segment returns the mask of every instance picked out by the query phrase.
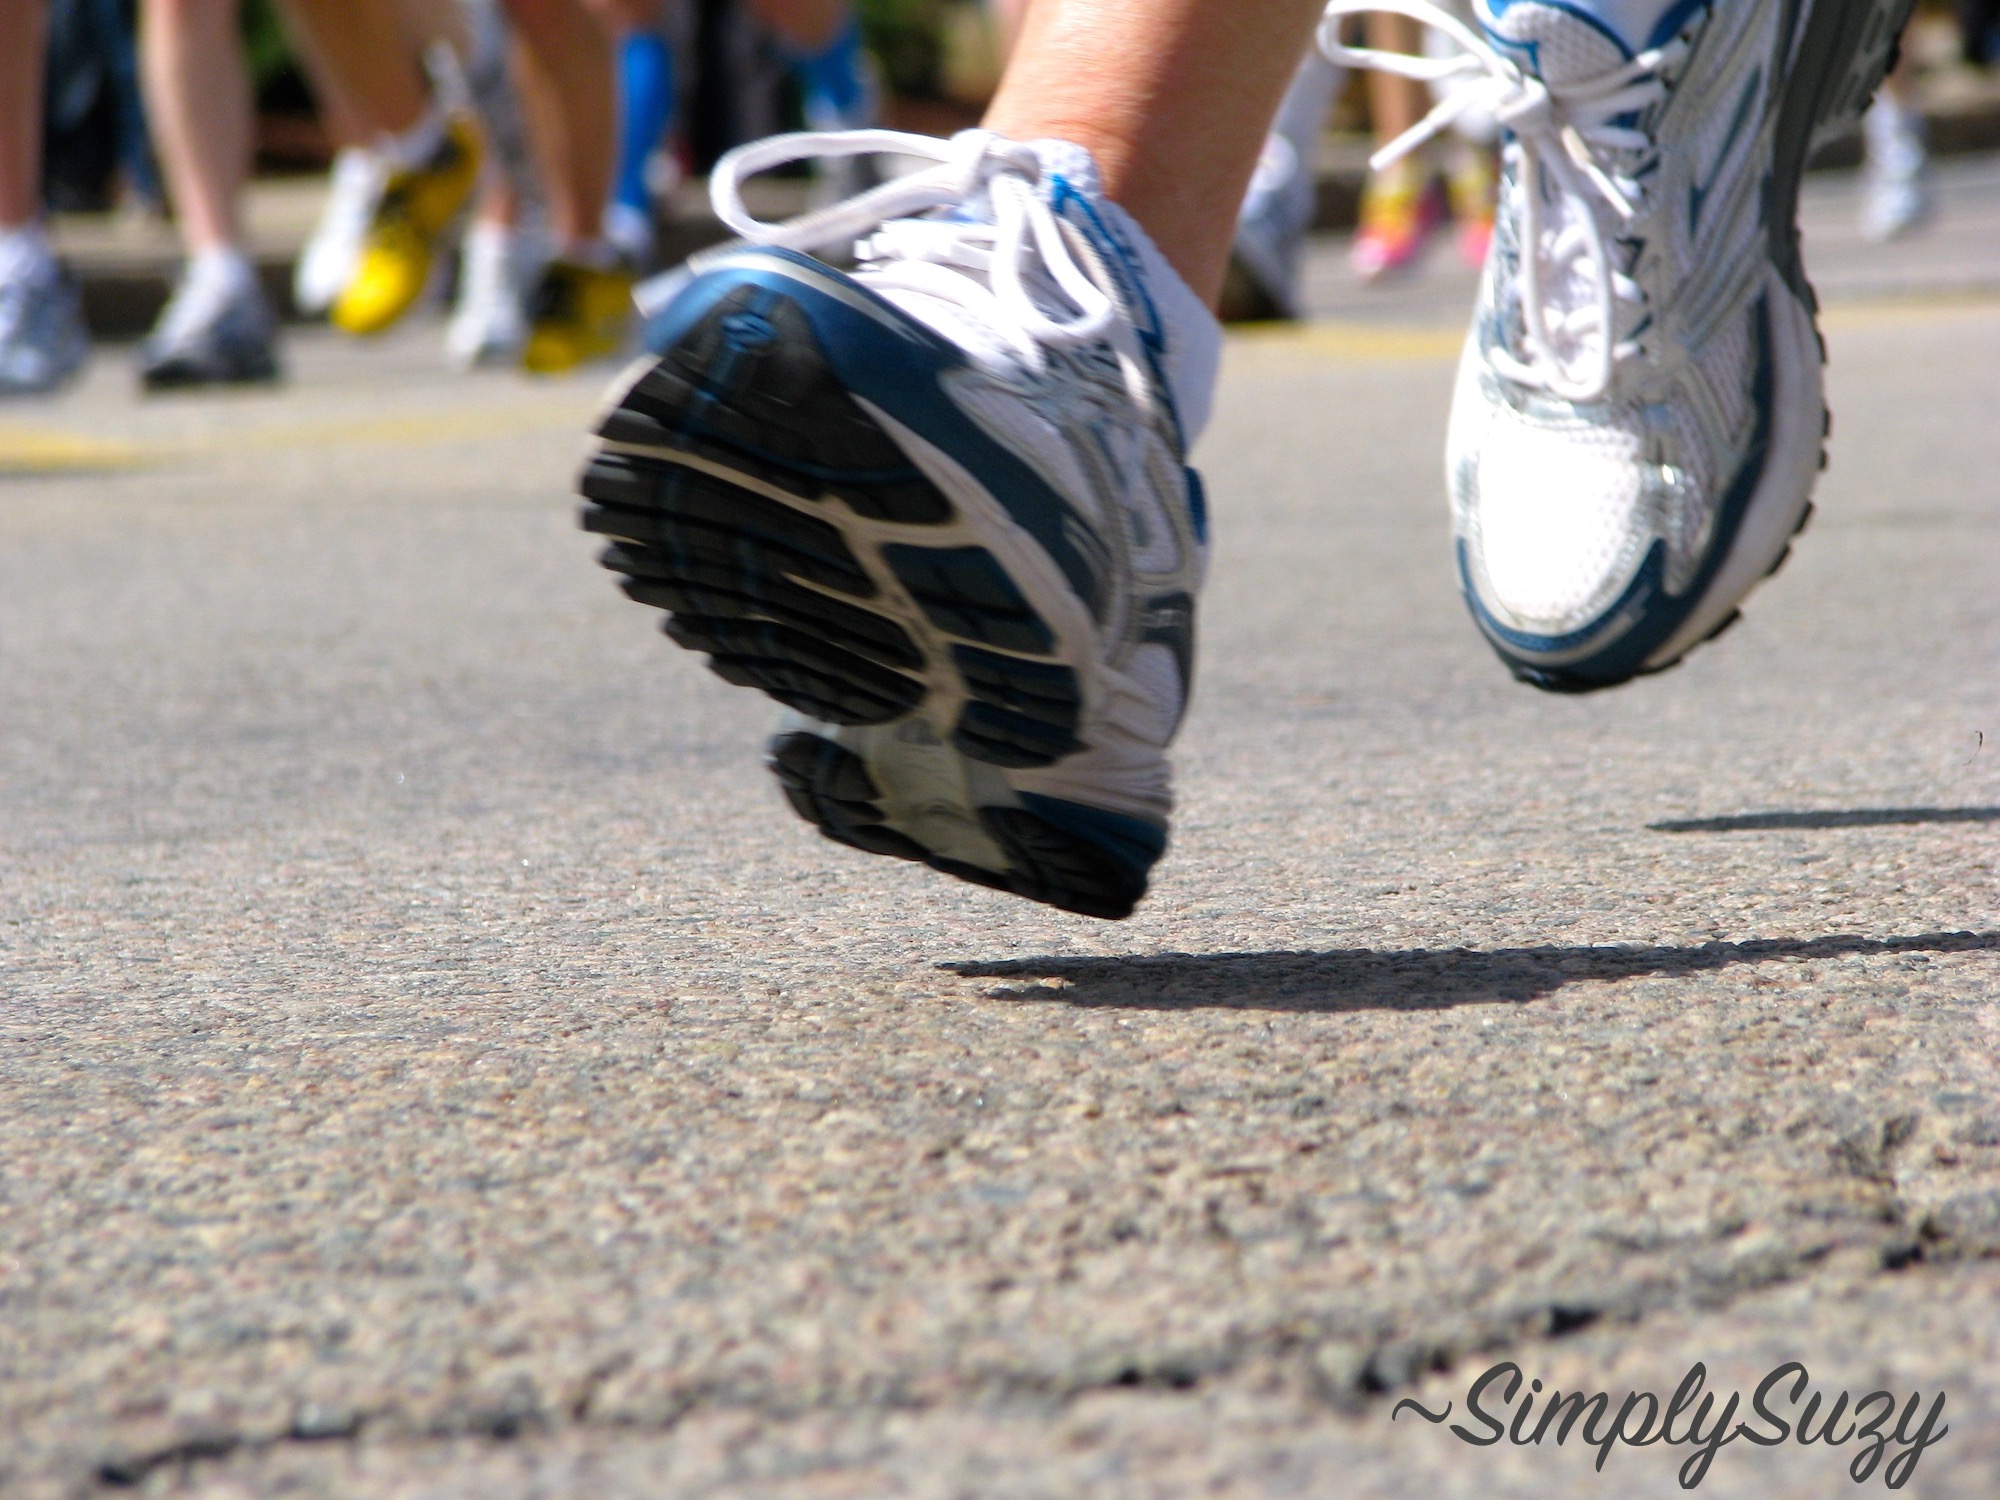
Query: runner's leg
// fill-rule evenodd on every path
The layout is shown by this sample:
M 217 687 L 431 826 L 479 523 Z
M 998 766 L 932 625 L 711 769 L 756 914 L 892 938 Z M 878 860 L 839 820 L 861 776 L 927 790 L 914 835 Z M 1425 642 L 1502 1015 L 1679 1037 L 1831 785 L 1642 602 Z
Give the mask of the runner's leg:
M 1022 37 L 986 119 L 989 128 L 1016 139 L 1061 138 L 1089 149 L 1099 164 L 1107 195 L 1133 215 L 1196 292 L 1212 302 L 1219 292 L 1241 203 L 1269 126 L 1322 8 L 1317 0 L 1261 0 L 1252 6 L 1217 0 L 1035 0 L 1026 17 Z

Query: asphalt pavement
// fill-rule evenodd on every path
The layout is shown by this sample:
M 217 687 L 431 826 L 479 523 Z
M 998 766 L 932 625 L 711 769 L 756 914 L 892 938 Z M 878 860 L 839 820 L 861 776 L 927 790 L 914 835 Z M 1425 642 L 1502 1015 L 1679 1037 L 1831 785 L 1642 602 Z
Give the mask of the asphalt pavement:
M 1850 183 L 1811 186 L 1809 256 L 1825 273 L 1835 424 L 1817 521 L 1735 631 L 1670 674 L 1590 699 L 1551 699 L 1508 681 L 1454 598 L 1438 460 L 1467 278 L 1440 255 L 1421 281 L 1377 294 L 1350 285 L 1333 241 L 1314 252 L 1314 325 L 1237 336 L 1203 464 L 1219 529 L 1198 695 L 1178 758 L 1182 811 L 1153 898 L 1126 924 L 1077 920 L 825 843 L 784 810 L 759 755 L 772 715 L 668 645 L 594 564 L 568 492 L 602 374 L 551 383 L 443 373 L 432 321 L 365 348 L 298 332 L 283 391 L 142 401 L 118 349 L 61 399 L 0 409 L 0 1496 L 14 1497 L 1129 1496 L 1669 1496 L 1815 1500 L 1884 1486 L 1939 1500 L 2000 1494 L 2000 234 L 2000 168 L 1955 165 L 1932 233 L 1884 250 L 1852 236 Z M 1667 1443 L 1603 1442 L 1630 1391 L 1669 1399 L 1700 1362 L 1711 1407 L 1683 1396 Z M 1796 1441 L 1807 1391 L 1847 1402 L 1827 1444 Z M 1732 1392 L 1745 1435 L 1684 1472 L 1719 1421 Z M 1606 1394 L 1558 1447 L 1549 1402 Z

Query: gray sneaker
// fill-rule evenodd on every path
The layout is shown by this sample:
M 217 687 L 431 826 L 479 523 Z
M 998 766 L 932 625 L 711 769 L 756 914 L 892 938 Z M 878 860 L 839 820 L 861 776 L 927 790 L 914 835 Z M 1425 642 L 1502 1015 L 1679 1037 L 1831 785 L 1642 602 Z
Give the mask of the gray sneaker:
M 214 384 L 242 384 L 276 381 L 280 373 L 275 352 L 275 321 L 259 287 L 252 275 L 205 275 L 192 266 L 184 275 L 141 350 L 141 380 L 146 389 L 154 391 Z
M 75 281 L 52 260 L 0 284 L 0 397 L 51 392 L 74 376 L 87 358 L 89 344 Z
M 1314 51 L 1298 69 L 1264 147 L 1240 213 L 1223 299 L 1223 317 L 1226 322 L 1292 320 L 1302 316 L 1298 283 L 1302 251 L 1317 210 L 1315 171 L 1319 142 L 1334 95 L 1345 74 Z

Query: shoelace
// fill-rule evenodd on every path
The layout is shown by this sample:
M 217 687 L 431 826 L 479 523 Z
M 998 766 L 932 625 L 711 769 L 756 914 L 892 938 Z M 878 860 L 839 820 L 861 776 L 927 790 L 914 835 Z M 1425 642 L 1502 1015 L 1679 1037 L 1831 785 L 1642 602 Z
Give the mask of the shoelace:
M 718 218 L 746 242 L 807 252 L 851 245 L 859 263 L 855 278 L 878 291 L 904 291 L 954 304 L 1001 338 L 1034 370 L 1045 368 L 1046 351 L 1105 343 L 1115 352 L 1133 398 L 1149 409 L 1153 399 L 1136 333 L 1120 310 L 1109 273 L 1078 230 L 1058 217 L 1037 188 L 1043 174 L 1040 159 L 1031 148 L 985 131 L 967 130 L 947 140 L 879 129 L 781 135 L 735 148 L 718 162 L 711 177 L 711 198 Z M 796 161 L 891 153 L 938 163 L 781 224 L 756 220 L 742 203 L 742 183 L 750 177 Z M 1036 264 L 1076 312 L 1068 317 L 1051 315 L 1030 289 L 1029 273 Z M 992 222 L 959 216 L 918 217 L 959 208 L 983 194 L 991 207 Z M 689 262 L 695 271 L 723 248 Z
M 1619 304 L 1644 306 L 1644 290 L 1617 268 L 1601 214 L 1607 207 L 1620 224 L 1632 222 L 1646 206 L 1643 186 L 1619 170 L 1607 154 L 1646 150 L 1654 144 L 1648 134 L 1620 121 L 1657 103 L 1666 94 L 1665 74 L 1685 56 L 1689 44 L 1677 38 L 1595 78 L 1552 86 L 1528 73 L 1431 0 L 1330 0 L 1319 32 L 1320 47 L 1334 63 L 1381 70 L 1426 83 L 1463 79 L 1421 122 L 1374 153 L 1369 165 L 1378 171 L 1424 144 L 1469 111 L 1484 107 L 1515 135 L 1522 149 L 1523 171 L 1518 190 L 1523 359 L 1497 349 L 1492 360 L 1507 378 L 1575 403 L 1599 400 L 1609 391 L 1616 363 L 1639 352 L 1636 342 L 1617 337 Z M 1393 11 L 1443 33 L 1463 50 L 1453 57 L 1433 58 L 1344 46 L 1337 36 L 1342 19 L 1369 11 Z M 1592 290 L 1588 303 L 1563 313 L 1552 310 L 1543 287 L 1566 279 L 1572 268 L 1581 268 Z M 1552 185 L 1566 203 L 1565 226 L 1551 237 L 1544 232 L 1544 193 Z M 1565 360 L 1559 342 L 1581 348 L 1578 357 Z

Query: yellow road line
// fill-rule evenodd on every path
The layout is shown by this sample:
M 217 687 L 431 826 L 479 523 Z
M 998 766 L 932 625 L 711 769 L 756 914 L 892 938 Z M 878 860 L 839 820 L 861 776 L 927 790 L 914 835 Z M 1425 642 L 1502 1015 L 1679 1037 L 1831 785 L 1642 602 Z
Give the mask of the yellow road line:
M 0 427 L 0 478 L 134 467 L 146 461 L 146 453 L 130 444 L 95 439 L 58 431 L 39 431 Z
M 435 413 L 334 418 L 237 430 L 195 439 L 129 442 L 52 429 L 30 429 L 0 423 L 0 477 L 99 471 L 161 465 L 232 453 L 308 449 L 354 445 L 405 446 L 562 428 L 581 430 L 593 407 L 589 402 L 543 400 Z
M 1465 339 L 1460 328 L 1433 328 L 1326 321 L 1287 325 L 1253 325 L 1231 331 L 1231 353 L 1276 354 L 1353 363 L 1445 361 L 1456 357 Z
M 1464 340 L 1463 329 L 1338 321 L 1247 325 L 1230 329 L 1229 353 L 1235 357 L 1273 354 L 1341 363 L 1425 362 L 1457 359 Z M 2000 294 L 1976 291 L 1931 294 L 1916 292 L 1828 303 L 1822 314 L 1822 324 L 1830 331 L 1924 323 L 2000 312 Z

